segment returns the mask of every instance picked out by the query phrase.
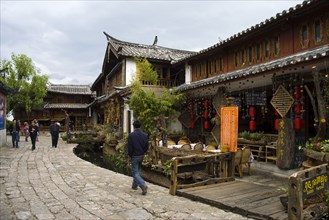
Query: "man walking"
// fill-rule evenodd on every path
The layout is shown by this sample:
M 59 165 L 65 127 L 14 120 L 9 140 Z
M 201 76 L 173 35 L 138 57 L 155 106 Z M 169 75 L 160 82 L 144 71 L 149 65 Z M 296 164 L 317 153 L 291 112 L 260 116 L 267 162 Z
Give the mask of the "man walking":
M 37 126 L 35 120 L 33 120 L 32 119 L 31 124 L 29 128 L 29 130 L 32 146 L 32 151 L 35 150 L 36 146 L 35 145 L 37 137 L 39 130 L 39 126 Z
M 20 127 L 18 121 L 15 119 L 13 119 L 13 123 L 11 128 L 10 129 L 12 137 L 12 140 L 13 148 L 18 148 L 19 146 L 18 147 L 19 137 Z
M 50 127 L 50 131 L 52 140 L 52 147 L 58 148 L 57 147 L 57 146 L 59 135 L 59 130 L 60 128 L 57 122 L 57 121 L 56 119 Z
M 140 170 L 144 156 L 148 149 L 148 138 L 147 134 L 143 132 L 140 128 L 141 127 L 141 123 L 139 120 L 135 120 L 133 124 L 134 127 L 134 131 L 128 135 L 128 154 L 131 160 L 131 166 L 133 178 L 132 189 L 137 190 L 138 186 L 142 189 L 142 195 L 146 195 L 147 191 L 147 187 L 144 180 L 143 179 L 140 175 Z

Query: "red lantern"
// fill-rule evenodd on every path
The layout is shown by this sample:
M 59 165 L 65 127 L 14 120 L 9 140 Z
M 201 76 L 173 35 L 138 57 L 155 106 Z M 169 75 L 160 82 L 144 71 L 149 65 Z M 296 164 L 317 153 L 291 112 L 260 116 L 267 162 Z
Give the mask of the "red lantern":
M 250 120 L 249 123 L 249 127 L 250 131 L 256 131 L 256 121 L 252 120 Z
M 302 127 L 302 119 L 298 117 L 299 118 L 295 118 L 294 121 L 294 126 L 295 130 L 300 130 Z
M 252 106 L 249 108 L 249 116 L 251 117 L 255 117 L 256 115 L 256 108 Z
M 298 85 L 297 87 L 296 85 L 294 95 L 295 95 L 295 99 L 300 99 L 301 97 L 301 89 Z
M 275 122 L 275 130 L 277 130 L 278 132 L 279 126 L 279 119 L 276 119 Z
M 209 129 L 210 128 L 210 124 L 208 120 L 205 120 L 204 123 L 204 127 L 205 129 Z
M 295 114 L 300 115 L 302 110 L 302 105 L 299 101 L 295 106 L 295 110 L 294 108 Z
M 206 110 L 204 113 L 204 117 L 206 120 L 209 116 L 209 112 Z

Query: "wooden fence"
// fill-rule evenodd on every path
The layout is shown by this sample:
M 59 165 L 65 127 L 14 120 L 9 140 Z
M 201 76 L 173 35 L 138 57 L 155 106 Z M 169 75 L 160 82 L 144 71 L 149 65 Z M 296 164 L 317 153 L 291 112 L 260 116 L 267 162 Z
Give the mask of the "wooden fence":
M 289 177 L 288 200 L 288 220 L 304 220 L 304 200 L 309 198 L 314 197 L 319 195 L 328 189 L 329 179 L 328 180 L 329 172 L 329 168 L 328 164 L 324 164 L 317 166 L 297 172 Z
M 171 168 L 170 193 L 175 196 L 177 189 L 182 189 L 190 187 L 194 187 L 204 185 L 214 184 L 222 182 L 226 182 L 234 180 L 234 153 L 229 152 L 227 153 L 211 154 L 205 153 L 204 155 L 200 154 L 180 157 L 175 157 L 170 160 L 172 161 Z M 198 182 L 187 184 L 179 184 L 177 180 L 179 175 L 184 173 L 195 172 L 197 171 L 202 171 L 207 173 L 211 177 L 204 180 Z

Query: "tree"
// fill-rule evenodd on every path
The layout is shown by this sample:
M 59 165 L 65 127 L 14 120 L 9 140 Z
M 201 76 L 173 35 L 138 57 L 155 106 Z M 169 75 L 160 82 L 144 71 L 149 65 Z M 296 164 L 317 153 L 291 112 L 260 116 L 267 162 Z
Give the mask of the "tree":
M 4 82 L 8 86 L 15 89 L 16 93 L 14 95 L 7 97 L 7 113 L 13 110 L 14 116 L 19 107 L 24 106 L 27 115 L 29 115 L 33 107 L 40 106 L 43 102 L 43 98 L 47 95 L 47 90 L 46 86 L 48 82 L 48 76 L 40 74 L 40 70 L 34 65 L 32 59 L 27 56 L 23 54 L 15 55 L 14 52 L 11 56 L 11 60 L 2 60 L 0 64 L 0 68 L 3 69 L 7 68 L 7 77 L 0 76 L 0 80 Z
M 184 98 L 183 94 L 177 93 L 175 90 L 170 93 L 168 89 L 164 89 L 162 94 L 158 95 L 155 94 L 154 90 L 150 89 L 146 89 L 142 87 L 141 81 L 153 82 L 151 84 L 155 84 L 157 80 L 157 72 L 153 69 L 151 64 L 145 59 L 141 60 L 136 59 L 137 65 L 137 70 L 136 77 L 132 83 L 131 89 L 132 93 L 129 104 L 130 108 L 134 111 L 134 116 L 140 119 L 143 123 L 143 130 L 149 134 L 153 134 L 159 131 L 156 131 L 158 120 L 165 118 L 166 120 L 170 120 L 174 114 L 179 104 Z

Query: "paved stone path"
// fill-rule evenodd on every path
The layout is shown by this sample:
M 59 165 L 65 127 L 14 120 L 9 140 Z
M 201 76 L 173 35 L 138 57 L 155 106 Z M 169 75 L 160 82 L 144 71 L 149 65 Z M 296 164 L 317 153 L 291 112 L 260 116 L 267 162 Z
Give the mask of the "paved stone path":
M 31 143 L 26 141 L 22 138 L 18 149 L 8 146 L 0 147 L 0 219 L 58 219 L 62 220 L 71 219 L 115 219 L 222 219 L 249 219 L 239 215 L 221 210 L 214 207 L 184 198 L 170 195 L 167 188 L 148 183 L 149 189 L 147 195 L 143 196 L 140 189 L 136 191 L 131 189 L 132 178 L 94 165 L 77 157 L 73 152 L 74 144 L 67 144 L 60 140 L 58 148 L 52 148 L 50 137 L 40 136 L 35 151 L 31 151 Z M 10 143 L 9 136 L 6 142 Z

